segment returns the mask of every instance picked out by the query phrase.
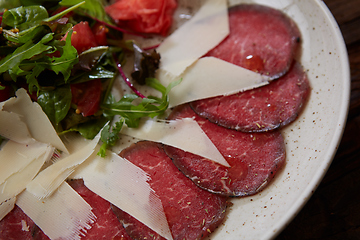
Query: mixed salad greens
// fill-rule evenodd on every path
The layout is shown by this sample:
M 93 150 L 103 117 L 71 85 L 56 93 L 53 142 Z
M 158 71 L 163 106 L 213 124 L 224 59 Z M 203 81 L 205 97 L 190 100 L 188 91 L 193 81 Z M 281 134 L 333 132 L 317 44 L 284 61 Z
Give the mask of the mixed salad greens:
M 126 41 L 122 39 L 122 33 L 111 18 L 106 13 L 104 9 L 106 2 L 99 0 L 88 0 L 84 1 L 72 0 L 26 0 L 8 1 L 0 0 L 1 21 L 0 52 L 0 102 L 14 95 L 18 88 L 26 88 L 33 101 L 39 104 L 47 115 L 59 135 L 72 131 L 78 132 L 86 138 L 91 139 L 102 129 L 101 135 L 102 145 L 99 155 L 104 156 L 106 148 L 115 144 L 119 137 L 119 133 L 124 124 L 130 127 L 138 127 L 140 119 L 144 117 L 155 117 L 164 113 L 168 106 L 168 93 L 179 82 L 175 82 L 166 87 L 154 78 L 154 73 L 159 65 L 160 57 L 154 49 L 144 51 L 133 41 Z M 132 78 L 141 84 L 145 84 L 159 92 L 161 97 L 150 96 L 146 97 L 137 90 L 125 74 L 122 67 L 126 62 L 125 54 L 132 54 L 135 60 Z M 126 94 L 118 101 L 110 94 L 115 80 L 120 75 L 134 92 L 133 94 Z M 116 121 L 112 120 L 118 116 Z

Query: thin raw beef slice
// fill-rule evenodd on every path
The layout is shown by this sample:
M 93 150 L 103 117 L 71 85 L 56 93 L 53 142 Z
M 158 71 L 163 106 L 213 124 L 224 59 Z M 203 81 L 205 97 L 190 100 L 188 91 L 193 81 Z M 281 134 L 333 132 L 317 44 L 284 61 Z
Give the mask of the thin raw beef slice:
M 270 76 L 272 80 L 278 78 L 286 73 L 297 53 L 300 43 L 300 32 L 295 23 L 290 18 L 280 11 L 266 6 L 253 4 L 240 4 L 229 9 L 229 16 L 230 34 L 218 45 L 207 53 L 206 56 L 213 56 L 256 72 Z
M 196 113 L 212 122 L 225 127 L 245 132 L 264 132 L 284 126 L 295 120 L 302 110 L 305 105 L 310 93 L 310 85 L 307 76 L 302 67 L 299 63 L 294 63 L 287 74 L 265 86 L 231 95 L 215 97 L 196 101 L 191 103 L 191 106 Z
M 168 222 L 174 240 L 178 240 L 189 239 L 187 240 L 203 239 L 212 232 L 224 220 L 227 202 L 227 198 L 213 194 L 198 187 L 193 182 L 180 172 L 163 150 L 162 144 L 148 141 L 141 141 L 122 151 L 120 155 L 128 160 L 148 173 L 150 178 L 149 183 L 151 187 L 161 200 Z M 138 221 L 124 213 L 119 212 L 118 216 L 130 236 L 135 239 L 163 239 Z
M 176 166 L 198 186 L 211 192 L 227 196 L 238 197 L 256 194 L 268 185 L 279 169 L 281 169 L 285 162 L 285 144 L 282 136 L 279 131 L 274 131 L 263 133 L 245 133 L 219 126 L 195 114 L 193 110 L 187 105 L 183 105 L 174 109 L 169 119 L 190 118 L 194 118 L 202 129 L 210 139 L 227 161 L 231 167 L 224 166 L 194 154 L 169 146 L 164 147 L 165 151 L 173 161 Z
M 85 235 L 81 237 L 81 239 L 88 240 L 106 240 L 110 239 L 131 240 L 130 238 L 112 210 L 110 203 L 88 189 L 84 184 L 82 180 L 74 180 L 69 182 L 72 188 L 80 194 L 83 197 L 85 201 L 89 203 L 93 209 L 93 212 L 96 216 L 96 221 L 92 224 L 92 228 L 87 231 Z M 43 232 L 20 208 L 16 206 L 0 223 L 0 240 L 50 240 Z

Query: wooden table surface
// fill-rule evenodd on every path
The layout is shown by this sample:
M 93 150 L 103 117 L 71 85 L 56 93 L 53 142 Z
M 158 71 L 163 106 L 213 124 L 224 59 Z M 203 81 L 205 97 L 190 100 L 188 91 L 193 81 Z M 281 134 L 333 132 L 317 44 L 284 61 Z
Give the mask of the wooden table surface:
M 350 62 L 351 74 L 351 99 L 347 123 L 342 140 L 336 155 L 327 173 L 318 188 L 305 206 L 295 218 L 275 240 L 320 239 L 360 239 L 360 0 L 324 0 L 340 26 L 347 48 Z

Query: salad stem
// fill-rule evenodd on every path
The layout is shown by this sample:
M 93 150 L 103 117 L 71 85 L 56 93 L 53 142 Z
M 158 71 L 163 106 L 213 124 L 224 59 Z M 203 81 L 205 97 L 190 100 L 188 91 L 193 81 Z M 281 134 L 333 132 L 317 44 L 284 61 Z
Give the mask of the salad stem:
M 71 7 L 70 7 L 63 11 L 55 15 L 43 20 L 45 22 L 50 22 L 60 18 L 66 14 L 74 10 L 87 2 L 83 1 L 79 3 Z
M 125 82 L 131 89 L 135 94 L 141 98 L 146 98 L 143 94 L 138 91 L 131 82 L 129 78 L 127 78 L 122 68 L 120 63 L 118 62 L 116 62 L 118 70 L 121 76 Z

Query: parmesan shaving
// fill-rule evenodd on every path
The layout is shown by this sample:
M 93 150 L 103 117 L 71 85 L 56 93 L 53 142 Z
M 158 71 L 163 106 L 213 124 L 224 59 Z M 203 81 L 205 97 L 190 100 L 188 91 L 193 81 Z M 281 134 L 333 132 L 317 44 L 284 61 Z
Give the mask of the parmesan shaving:
M 161 63 L 159 72 L 163 73 L 157 77 L 162 83 L 166 85 L 179 75 L 189 66 L 194 63 L 197 59 L 205 54 L 210 50 L 221 42 L 229 33 L 229 27 L 227 9 L 227 0 L 207 0 L 192 18 L 169 36 L 163 42 L 157 49 L 161 56 Z
M 75 168 L 83 162 L 93 153 L 95 148 L 98 143 L 100 138 L 100 134 L 99 134 L 85 146 L 72 154 L 66 157 L 55 162 L 55 163 L 39 173 L 37 177 L 27 185 L 27 190 L 35 196 L 40 199 L 45 198 L 51 195 L 62 183 L 74 170 Z
M 28 231 L 30 231 L 29 226 L 28 226 L 26 221 L 22 219 L 21 222 L 22 227 L 22 231 L 30 232 Z
M 44 143 L 48 143 L 52 145 L 56 148 L 67 153 L 68 151 L 57 134 L 46 114 L 43 111 L 40 105 L 36 102 L 32 102 L 30 98 L 25 89 L 19 89 L 16 93 L 17 97 L 13 97 L 4 102 L 2 107 L 2 111 L 13 112 L 22 116 L 22 119 L 26 125 L 32 137 L 38 141 Z
M 197 123 L 196 121 L 190 118 L 183 119 L 166 121 L 155 121 L 150 119 L 143 121 L 137 129 L 127 128 L 122 129 L 121 133 L 127 135 L 140 139 L 154 141 L 163 143 L 203 157 L 207 158 L 225 166 L 230 167 L 230 166 L 225 159 Z
M 26 144 L 30 144 L 35 142 L 35 141 L 32 137 L 26 125 L 23 121 L 20 115 L 12 112 L 0 111 L 0 135 L 6 138 L 19 143 Z
M 42 231 L 51 239 L 76 240 L 80 240 L 82 235 L 85 235 L 87 229 L 91 228 L 90 224 L 91 224 L 95 221 L 96 217 L 91 210 L 91 206 L 74 190 L 70 187 L 68 183 L 63 182 L 59 188 L 49 197 L 40 201 L 32 194 L 26 190 L 18 195 L 16 204 L 23 210 L 25 214 L 29 216 Z
M 148 178 L 147 174 L 141 169 L 114 153 L 108 151 L 107 156 L 102 158 L 94 154 L 75 171 L 71 178 L 82 178 L 86 187 L 103 198 L 134 217 L 162 236 L 167 239 L 173 239 L 170 231 L 160 199 L 155 194 L 147 182 Z
M 4 183 L 10 176 L 16 173 L 22 171 L 26 167 L 33 161 L 41 156 L 46 152 L 49 151 L 49 145 L 41 143 L 36 142 L 36 143 L 30 145 L 26 145 L 11 141 L 8 141 L 2 148 L 0 152 L 0 184 Z
M 17 195 L 25 189 L 27 184 L 34 178 L 41 168 L 44 163 L 45 162 L 50 159 L 54 149 L 49 146 L 39 157 L 35 159 L 31 162 L 24 168 L 22 170 L 15 173 L 8 178 L 6 180 L 4 183 L 0 184 L 0 203 L 3 204 L 9 199 L 15 199 L 16 194 Z
M 212 57 L 205 57 L 198 60 L 181 75 L 182 82 L 169 93 L 170 107 L 171 107 L 196 100 L 223 95 L 228 95 L 266 85 L 269 83 L 269 77 L 246 69 L 219 59 Z
M 8 199 L 4 202 L 0 203 L 0 221 L 14 208 L 16 199 L 14 196 L 14 198 Z
M 83 148 L 88 144 L 90 140 L 87 139 L 82 136 L 82 135 L 75 132 L 70 132 L 61 136 L 62 140 L 69 151 L 71 153 L 73 153 Z

